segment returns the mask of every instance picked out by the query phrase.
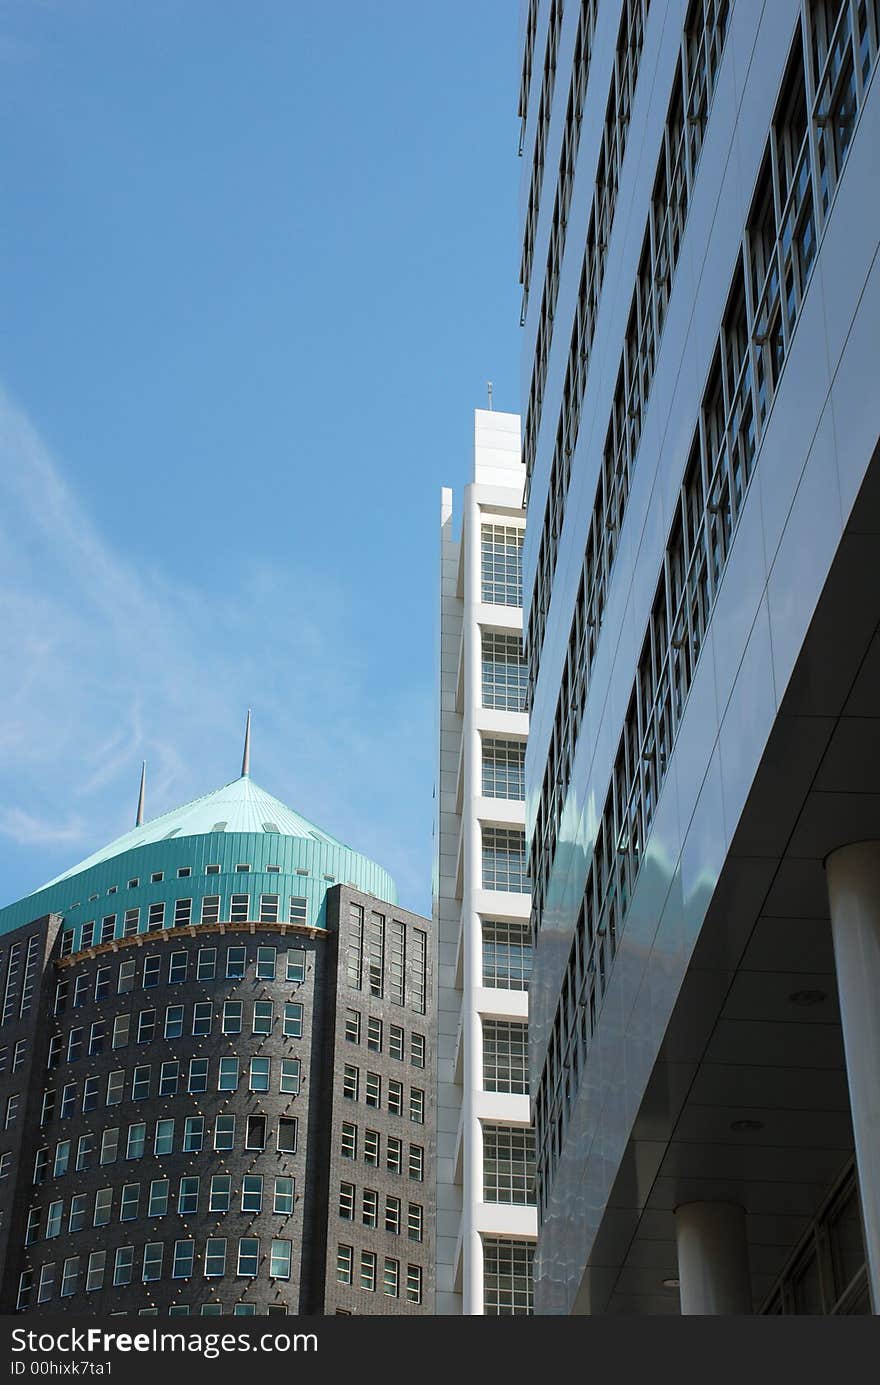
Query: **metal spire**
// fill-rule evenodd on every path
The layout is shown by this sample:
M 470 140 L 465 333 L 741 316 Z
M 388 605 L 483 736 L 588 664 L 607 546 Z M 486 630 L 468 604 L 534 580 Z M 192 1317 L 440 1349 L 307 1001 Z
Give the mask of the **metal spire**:
M 142 764 L 138 802 L 136 818 L 136 826 L 141 826 L 144 822 L 145 794 L 146 768 L 146 761 L 144 760 Z
M 251 724 L 251 709 L 249 708 L 247 712 L 243 755 L 242 762 L 241 777 L 249 777 L 250 769 L 250 746 Z

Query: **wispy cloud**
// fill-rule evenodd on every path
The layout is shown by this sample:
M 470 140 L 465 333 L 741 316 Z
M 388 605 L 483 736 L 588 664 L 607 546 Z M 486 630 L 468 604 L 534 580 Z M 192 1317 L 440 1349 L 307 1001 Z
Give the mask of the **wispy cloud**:
M 430 845 L 431 671 L 413 681 L 380 679 L 370 665 L 369 634 L 358 630 L 344 592 L 327 573 L 307 573 L 258 558 L 243 564 L 235 587 L 218 594 L 182 585 L 174 572 L 140 571 L 96 526 L 28 418 L 0 392 L 0 778 L 0 869 L 8 880 L 7 900 L 71 864 L 71 847 L 91 851 L 130 825 L 140 759 L 149 761 L 149 809 L 151 816 L 234 776 L 244 708 L 255 705 L 255 777 L 321 825 L 387 866 L 399 880 L 404 901 L 418 908 L 427 906 Z M 253 641 L 266 609 L 295 612 L 288 623 L 276 620 L 271 640 Z M 3 839 L 28 849 L 26 862 L 13 862 L 1 846 Z M 24 884 L 18 871 L 38 872 Z

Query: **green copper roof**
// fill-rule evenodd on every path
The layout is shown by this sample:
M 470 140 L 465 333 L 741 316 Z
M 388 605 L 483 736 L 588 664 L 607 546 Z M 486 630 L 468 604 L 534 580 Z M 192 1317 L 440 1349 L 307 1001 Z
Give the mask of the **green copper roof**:
M 172 838 L 202 835 L 214 832 L 243 833 L 264 833 L 305 839 L 349 850 L 344 844 L 314 826 L 275 797 L 258 786 L 246 775 L 212 792 L 136 827 L 46 884 L 52 885 L 132 849 Z

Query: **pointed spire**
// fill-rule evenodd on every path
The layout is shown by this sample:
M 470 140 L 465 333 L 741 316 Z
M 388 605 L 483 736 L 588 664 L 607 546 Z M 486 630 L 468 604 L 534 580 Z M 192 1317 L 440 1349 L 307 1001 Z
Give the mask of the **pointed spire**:
M 136 826 L 141 826 L 144 822 L 145 796 L 146 768 L 146 761 L 144 760 L 142 764 L 136 821 Z
M 250 769 L 250 747 L 251 725 L 251 709 L 249 708 L 247 712 L 243 755 L 242 762 L 241 777 L 249 777 Z

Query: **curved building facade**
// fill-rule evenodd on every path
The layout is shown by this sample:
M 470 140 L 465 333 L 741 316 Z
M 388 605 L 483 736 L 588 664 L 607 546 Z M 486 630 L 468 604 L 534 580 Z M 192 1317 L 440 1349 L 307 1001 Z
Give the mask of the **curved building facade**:
M 433 949 L 428 922 L 398 908 L 394 883 L 383 869 L 313 827 L 243 775 L 240 780 L 136 829 L 26 899 L 0 912 L 0 1113 L 5 1120 L 0 1158 L 2 1306 L 5 1311 L 200 1314 L 431 1312 L 433 1305 L 433 1204 L 427 1202 L 434 1148 Z

